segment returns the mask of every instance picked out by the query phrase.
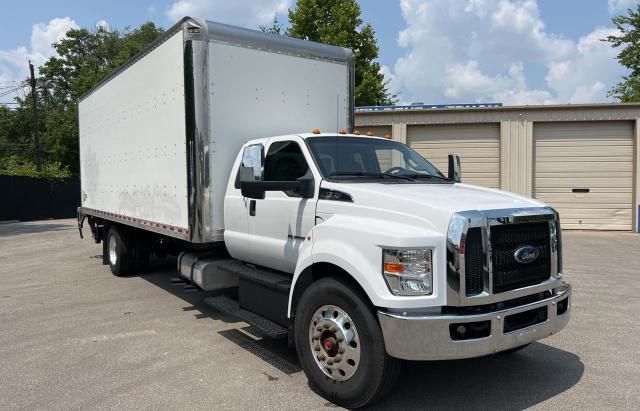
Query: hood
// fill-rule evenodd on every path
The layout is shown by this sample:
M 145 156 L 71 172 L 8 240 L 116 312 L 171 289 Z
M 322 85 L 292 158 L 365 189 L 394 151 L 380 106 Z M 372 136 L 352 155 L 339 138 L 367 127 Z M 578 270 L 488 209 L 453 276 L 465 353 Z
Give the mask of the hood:
M 499 190 L 464 184 L 392 184 L 370 183 L 359 184 L 355 183 L 347 186 L 343 184 L 343 188 L 348 190 L 355 200 L 366 202 L 373 199 L 377 205 L 381 199 L 392 201 L 396 206 L 402 207 L 399 202 L 418 202 L 430 208 L 434 208 L 452 213 L 457 211 L 536 207 L 545 206 L 541 202 L 511 193 Z
M 447 225 L 452 214 L 459 211 L 538 207 L 544 207 L 543 203 L 526 197 L 499 190 L 464 184 L 403 184 L 367 183 L 331 183 L 323 180 L 322 187 L 338 190 L 350 194 L 353 199 L 353 206 L 358 209 L 376 210 L 380 212 L 401 214 L 429 222 L 429 226 L 440 229 Z M 324 207 L 319 206 L 319 212 Z M 327 204 L 327 208 L 333 208 Z

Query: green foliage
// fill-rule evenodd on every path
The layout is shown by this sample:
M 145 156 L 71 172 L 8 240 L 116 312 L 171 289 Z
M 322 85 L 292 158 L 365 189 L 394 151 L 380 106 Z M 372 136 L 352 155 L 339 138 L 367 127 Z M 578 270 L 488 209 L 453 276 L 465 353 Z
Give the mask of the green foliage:
M 273 22 L 269 26 L 265 25 L 260 25 L 259 28 L 262 32 L 271 33 L 269 34 L 283 35 L 284 33 L 284 26 L 280 23 L 277 14 L 274 18 Z
M 69 30 L 65 38 L 53 45 L 59 56 L 51 58 L 39 69 L 40 73 L 38 94 L 39 130 L 44 151 L 45 163 L 42 173 L 53 176 L 63 175 L 70 172 L 75 173 L 79 172 L 78 147 L 78 98 L 87 92 L 108 75 L 139 52 L 163 33 L 163 29 L 149 22 L 134 30 L 126 29 L 122 32 L 99 28 L 93 31 L 82 28 Z M 0 167 L 3 174 L 23 172 L 32 176 L 35 168 L 30 172 L 32 164 L 24 159 L 33 157 L 34 147 L 32 133 L 33 125 L 31 93 L 24 100 L 18 98 L 19 107 L 15 111 L 0 107 Z M 1 165 L 8 163 L 11 167 Z
M 608 95 L 616 98 L 623 102 L 636 102 L 640 101 L 640 5 L 636 10 L 628 9 L 627 15 L 614 17 L 612 21 L 621 34 L 617 36 L 611 35 L 605 39 L 615 48 L 622 47 L 621 51 L 617 56 L 618 62 L 630 70 L 630 74 L 623 77 L 622 81 L 616 84 L 614 88 L 609 91 Z
M 380 66 L 377 60 L 379 51 L 373 27 L 369 24 L 364 25 L 360 17 L 361 11 L 356 0 L 297 0 L 295 9 L 289 11 L 289 21 L 291 25 L 285 34 L 289 36 L 353 49 L 355 60 L 355 102 L 356 106 L 375 105 L 387 105 L 396 103 L 396 95 L 391 94 L 380 70 Z
M 50 180 L 57 180 L 72 176 L 72 174 L 68 167 L 59 162 L 55 161 L 54 162 L 46 161 L 43 165 L 41 170 L 37 171 L 35 164 L 32 160 L 22 158 L 16 154 L 0 159 L 0 175 L 24 176 L 42 178 Z

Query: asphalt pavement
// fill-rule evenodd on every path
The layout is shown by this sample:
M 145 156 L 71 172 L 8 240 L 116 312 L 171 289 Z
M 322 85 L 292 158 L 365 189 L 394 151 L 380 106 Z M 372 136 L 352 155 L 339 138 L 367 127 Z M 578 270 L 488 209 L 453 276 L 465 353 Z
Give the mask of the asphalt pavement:
M 310 390 L 293 350 L 287 349 L 286 340 L 261 339 L 248 325 L 208 307 L 203 300 L 216 293 L 189 290 L 170 281 L 175 274 L 175 259 L 155 260 L 149 272 L 119 279 L 101 264 L 101 247 L 88 238 L 80 239 L 73 219 L 37 222 L 0 224 L 0 409 L 322 409 L 336 407 Z M 640 409 L 640 234 L 627 233 L 563 232 L 565 275 L 574 287 L 572 319 L 566 329 L 515 354 L 456 361 L 426 362 L 406 362 L 395 390 L 373 409 L 617 409 Z

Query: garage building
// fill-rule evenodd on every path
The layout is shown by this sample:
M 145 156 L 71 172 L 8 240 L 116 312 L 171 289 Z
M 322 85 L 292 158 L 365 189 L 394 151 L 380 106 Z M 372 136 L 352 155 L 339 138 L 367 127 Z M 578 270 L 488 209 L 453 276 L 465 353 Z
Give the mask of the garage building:
M 448 153 L 458 153 L 462 159 L 463 182 L 501 189 L 537 198 L 551 205 L 560 212 L 564 229 L 639 231 L 640 173 L 638 165 L 640 124 L 640 104 L 605 104 L 537 106 L 502 106 L 498 104 L 478 104 L 459 106 L 410 106 L 361 108 L 356 111 L 356 127 L 363 134 L 370 131 L 375 135 L 387 135 L 412 147 L 439 168 L 446 171 Z

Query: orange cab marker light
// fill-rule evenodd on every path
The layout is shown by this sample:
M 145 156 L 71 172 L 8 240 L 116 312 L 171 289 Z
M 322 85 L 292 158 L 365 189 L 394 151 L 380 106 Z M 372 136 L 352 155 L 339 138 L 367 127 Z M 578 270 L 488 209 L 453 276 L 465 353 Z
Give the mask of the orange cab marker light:
M 403 273 L 403 265 L 399 263 L 389 262 L 385 262 L 384 265 L 384 271 L 388 273 Z
M 341 129 L 337 132 L 340 134 L 347 134 L 347 133 L 345 129 Z
M 355 129 L 353 133 L 353 134 L 358 135 L 360 135 L 360 131 L 359 129 Z
M 368 136 L 373 136 L 374 135 L 373 132 L 369 131 L 365 134 Z
M 384 137 L 384 138 L 389 139 L 391 139 L 391 136 L 389 134 L 385 134 Z
M 315 134 L 319 134 L 321 133 L 320 129 L 316 128 L 314 129 L 313 129 L 312 133 Z

